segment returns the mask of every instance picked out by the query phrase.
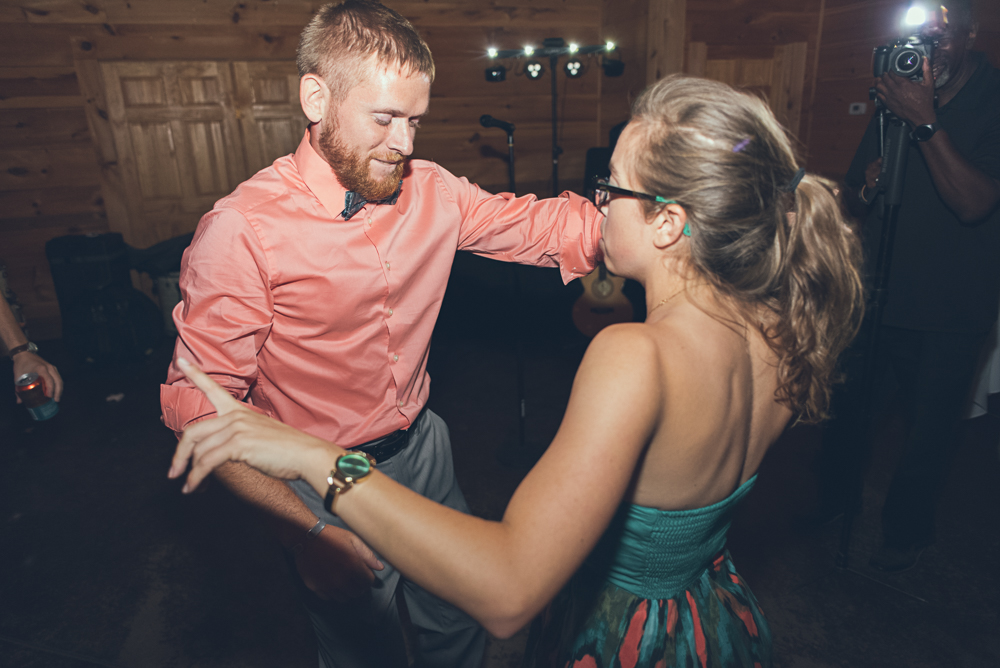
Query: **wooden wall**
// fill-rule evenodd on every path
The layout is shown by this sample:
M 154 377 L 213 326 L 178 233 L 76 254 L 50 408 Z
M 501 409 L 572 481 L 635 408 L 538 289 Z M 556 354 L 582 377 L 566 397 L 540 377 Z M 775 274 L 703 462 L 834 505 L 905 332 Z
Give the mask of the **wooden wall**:
M 114 197 L 105 202 L 100 183 L 116 177 L 117 161 L 108 133 L 101 127 L 107 113 L 100 99 L 84 99 L 77 73 L 94 71 L 80 64 L 97 61 L 198 60 L 293 60 L 298 34 L 320 3 L 297 0 L 261 0 L 235 3 L 227 0 L 25 0 L 0 5 L 0 257 L 7 263 L 12 286 L 26 309 L 34 338 L 58 336 L 58 307 L 44 252 L 45 240 L 65 234 L 107 231 L 123 207 Z M 645 46 L 620 19 L 624 12 L 604 10 L 619 5 L 608 0 L 441 0 L 433 3 L 386 1 L 413 22 L 434 51 L 438 74 L 433 90 L 431 112 L 418 135 L 415 157 L 430 158 L 488 188 L 507 189 L 506 139 L 503 131 L 482 128 L 477 121 L 485 112 L 516 124 L 518 190 L 546 194 L 550 191 L 550 72 L 537 82 L 509 73 L 505 83 L 485 82 L 486 47 L 509 49 L 555 37 L 587 44 L 603 43 L 602 14 L 612 16 L 614 38 L 622 43 L 627 75 L 610 87 L 615 98 L 627 98 L 630 89 L 643 87 Z M 627 118 L 627 104 L 602 105 L 603 72 L 595 59 L 584 77 L 572 81 L 559 72 L 561 166 L 560 185 L 565 188 L 581 188 L 586 148 L 607 144 L 607 127 Z M 627 0 L 642 12 L 649 0 Z M 149 245 L 148 237 L 135 245 Z

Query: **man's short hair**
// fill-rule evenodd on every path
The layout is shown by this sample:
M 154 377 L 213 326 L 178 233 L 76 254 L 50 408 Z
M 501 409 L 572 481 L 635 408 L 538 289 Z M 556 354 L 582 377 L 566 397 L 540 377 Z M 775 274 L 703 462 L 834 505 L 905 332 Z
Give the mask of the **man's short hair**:
M 327 4 L 320 8 L 301 34 L 296 59 L 299 75 L 318 74 L 331 90 L 335 101 L 342 101 L 350 90 L 363 81 L 370 72 L 366 69 L 371 56 L 377 56 L 379 65 L 387 68 L 395 66 L 407 74 L 422 73 L 432 82 L 434 78 L 434 64 L 430 49 L 409 21 L 393 10 L 373 0 L 347 0 L 339 4 Z

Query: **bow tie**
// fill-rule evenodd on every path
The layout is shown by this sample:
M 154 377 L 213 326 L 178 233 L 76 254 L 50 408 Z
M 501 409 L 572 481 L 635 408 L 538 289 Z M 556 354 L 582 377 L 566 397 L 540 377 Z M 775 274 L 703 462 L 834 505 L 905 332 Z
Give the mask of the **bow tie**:
M 345 197 L 345 209 L 340 213 L 345 221 L 350 219 L 368 203 L 364 198 L 352 191 L 347 191 Z M 390 197 L 372 202 L 374 204 L 395 204 L 399 196 L 401 190 L 402 180 L 401 180 L 396 190 Z

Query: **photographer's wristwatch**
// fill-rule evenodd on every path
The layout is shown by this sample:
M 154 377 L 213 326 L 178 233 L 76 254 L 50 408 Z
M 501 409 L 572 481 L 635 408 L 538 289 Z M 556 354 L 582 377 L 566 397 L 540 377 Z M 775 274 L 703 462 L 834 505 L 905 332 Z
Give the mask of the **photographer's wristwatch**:
M 323 505 L 330 514 L 337 515 L 334 509 L 337 498 L 342 494 L 367 477 L 376 468 L 376 460 L 370 455 L 362 451 L 352 451 L 338 457 L 327 479 L 329 486 Z
M 939 128 L 940 127 L 938 122 L 920 125 L 915 127 L 910 134 L 910 138 L 919 142 L 925 142 L 932 138 Z

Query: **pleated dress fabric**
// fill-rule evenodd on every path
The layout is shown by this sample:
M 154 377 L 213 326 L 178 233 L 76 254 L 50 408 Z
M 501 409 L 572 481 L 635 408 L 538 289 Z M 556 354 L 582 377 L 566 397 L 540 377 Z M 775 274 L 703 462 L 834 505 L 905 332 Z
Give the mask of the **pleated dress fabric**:
M 722 501 L 704 508 L 681 511 L 666 511 L 634 505 L 623 505 L 590 557 L 531 628 L 524 664 L 525 668 L 668 668 L 673 666 L 766 668 L 771 665 L 771 637 L 767 622 L 753 594 L 736 571 L 725 544 L 733 510 L 754 485 L 755 475 Z

